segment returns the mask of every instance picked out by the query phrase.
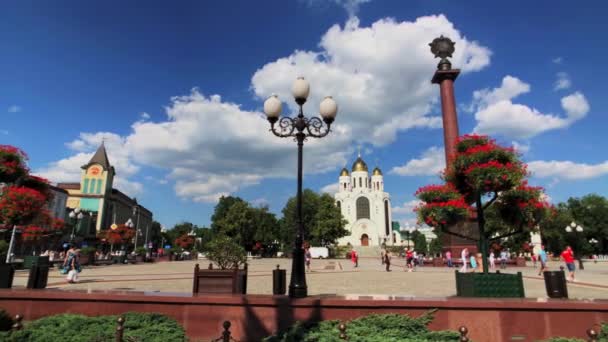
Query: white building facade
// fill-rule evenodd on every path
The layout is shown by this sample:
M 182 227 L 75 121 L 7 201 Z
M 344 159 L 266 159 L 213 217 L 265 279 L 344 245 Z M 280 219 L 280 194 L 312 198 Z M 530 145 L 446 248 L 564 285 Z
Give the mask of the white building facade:
M 400 233 L 392 231 L 392 221 L 390 197 L 389 193 L 385 192 L 382 171 L 376 167 L 370 177 L 366 163 L 359 156 L 353 164 L 351 174 L 346 168 L 342 169 L 339 178 L 339 189 L 334 197 L 337 205 L 341 210 L 343 216 L 348 222 L 346 228 L 350 234 L 338 240 L 338 245 L 369 246 L 380 246 L 385 243 L 389 245 L 396 245 L 401 244 Z

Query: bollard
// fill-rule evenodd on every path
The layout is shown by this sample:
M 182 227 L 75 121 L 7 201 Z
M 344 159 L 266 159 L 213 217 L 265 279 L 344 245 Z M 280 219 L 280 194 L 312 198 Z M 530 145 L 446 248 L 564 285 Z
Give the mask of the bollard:
M 340 332 L 339 338 L 343 340 L 348 340 L 348 335 L 347 337 L 346 330 L 347 328 L 345 323 L 340 323 L 342 324 L 339 324 L 338 328 Z
M 229 331 L 231 325 L 230 321 L 224 321 L 223 325 L 224 331 L 222 334 L 222 342 L 230 342 L 231 340 L 231 334 L 230 329 Z
M 465 326 L 461 326 L 459 329 L 460 337 L 459 341 L 462 342 L 469 342 L 469 338 L 466 335 L 468 334 L 468 330 Z
M 125 318 L 121 316 L 117 319 L 117 324 L 115 336 L 116 340 L 116 342 L 123 342 L 124 326 Z
M 211 263 L 209 263 L 208 268 L 208 270 L 213 270 L 213 264 Z
M 591 328 L 587 330 L 588 342 L 598 342 L 598 334 L 595 329 Z
M 274 270 L 273 271 L 273 294 L 276 295 L 285 295 L 286 291 L 286 270 L 283 270 L 279 269 L 280 265 L 276 265 L 276 269 Z
M 23 328 L 22 321 L 23 317 L 21 316 L 23 315 L 17 314 L 14 318 L 15 323 L 12 326 L 12 331 L 17 331 L 22 329 Z

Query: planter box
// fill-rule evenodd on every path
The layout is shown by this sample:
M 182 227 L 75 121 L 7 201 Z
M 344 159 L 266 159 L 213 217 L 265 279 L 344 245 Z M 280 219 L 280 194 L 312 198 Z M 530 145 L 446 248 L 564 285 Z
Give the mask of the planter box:
M 14 275 L 14 266 L 11 264 L 1 263 L 0 266 L 0 288 L 11 288 L 13 283 Z
M 525 298 L 522 273 L 513 274 L 497 273 L 462 273 L 455 270 L 457 292 L 457 296 L 462 297 L 488 297 L 497 298 L 506 297 Z
M 521 267 L 525 267 L 526 265 L 526 259 L 523 257 L 517 257 L 515 260 L 516 266 Z
M 434 267 L 443 267 L 444 265 L 444 260 L 441 258 L 433 258 L 433 262 L 432 263 Z
M 30 269 L 34 264 L 36 265 L 49 267 L 49 257 L 47 256 L 24 256 L 23 268 L 28 269 Z
M 196 264 L 194 269 L 193 288 L 193 294 L 202 293 L 213 293 L 236 294 L 246 294 L 247 290 L 247 266 L 246 263 L 244 269 L 224 270 L 218 270 L 210 268 L 205 270 L 199 268 L 199 264 Z

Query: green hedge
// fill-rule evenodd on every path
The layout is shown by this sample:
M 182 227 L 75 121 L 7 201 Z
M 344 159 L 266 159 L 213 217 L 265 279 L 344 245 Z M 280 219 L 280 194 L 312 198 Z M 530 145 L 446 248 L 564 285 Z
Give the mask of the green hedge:
M 62 314 L 47 317 L 26 323 L 24 329 L 14 333 L 0 332 L 0 341 L 15 342 L 27 341 L 32 342 L 46 342 L 51 341 L 74 342 L 114 342 L 118 316 L 89 316 L 70 314 Z M 124 336 L 125 340 L 147 342 L 186 341 L 185 333 L 182 327 L 174 320 L 164 315 L 151 313 L 134 313 L 125 313 Z
M 437 342 L 448 341 L 457 341 L 460 335 L 453 331 L 430 331 L 427 326 L 433 319 L 435 309 L 415 318 L 399 314 L 374 314 L 355 319 L 346 323 L 347 327 L 346 333 L 350 342 L 407 342 L 414 341 L 418 342 L 431 341 Z M 339 321 L 331 320 L 308 324 L 298 322 L 286 332 L 266 338 L 265 342 L 309 342 L 318 341 L 337 342 L 344 341 L 339 338 L 340 333 L 338 329 Z

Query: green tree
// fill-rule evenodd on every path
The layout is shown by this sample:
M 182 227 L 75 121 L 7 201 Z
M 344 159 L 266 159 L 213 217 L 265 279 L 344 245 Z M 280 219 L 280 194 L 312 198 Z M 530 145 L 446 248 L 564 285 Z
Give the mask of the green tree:
M 348 234 L 348 232 L 345 228 L 347 222 L 342 216 L 340 209 L 336 206 L 333 198 L 327 194 L 320 195 L 309 189 L 304 189 L 302 199 L 303 222 L 305 229 L 305 238 L 311 245 L 318 246 L 326 246 L 335 243 L 336 240 Z M 296 198 L 292 197 L 288 201 L 282 211 L 283 217 L 280 222 L 281 224 L 281 239 L 287 246 L 291 246 L 293 241 L 297 225 L 296 214 Z
M 188 235 L 192 231 L 194 231 L 197 227 L 196 225 L 190 222 L 185 222 L 185 221 L 175 225 L 175 226 L 166 232 L 163 237 L 162 234 L 160 238 L 164 237 L 166 243 L 173 245 L 175 240 L 184 235 Z
M 162 240 L 161 231 L 162 227 L 160 223 L 156 221 L 153 221 L 150 227 L 149 234 L 149 241 L 151 241 L 152 242 L 154 246 L 160 246 L 162 242 Z
M 211 228 L 214 233 L 218 233 L 222 229 L 218 225 L 219 223 L 224 221 L 229 210 L 234 204 L 238 203 L 243 204 L 248 204 L 244 200 L 239 197 L 229 196 L 221 196 L 217 204 L 214 209 L 214 212 L 211 217 Z
M 440 255 L 441 255 L 443 246 L 441 239 L 441 238 L 438 234 L 437 238 L 435 238 L 430 242 L 429 247 L 429 253 L 434 257 Z
M 214 237 L 214 239 L 209 242 L 207 246 L 207 258 L 217 264 L 222 269 L 229 269 L 238 268 L 240 265 L 245 263 L 247 258 L 245 250 L 230 237 L 221 234 Z
M 428 253 L 428 248 L 426 238 L 424 234 L 417 230 L 415 230 L 411 235 L 411 239 L 414 244 L 414 250 L 418 253 Z

